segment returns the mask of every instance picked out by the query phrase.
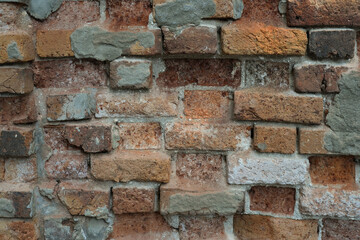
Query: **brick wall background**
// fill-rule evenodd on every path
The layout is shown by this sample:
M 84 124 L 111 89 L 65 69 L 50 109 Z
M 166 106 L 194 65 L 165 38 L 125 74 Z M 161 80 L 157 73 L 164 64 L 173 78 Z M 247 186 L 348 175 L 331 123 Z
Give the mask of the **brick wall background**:
M 36 239 L 59 240 L 148 239 L 360 239 L 360 81 L 359 64 L 360 47 L 360 0 L 354 0 L 114 0 L 0 0 L 0 239 L 32 240 Z

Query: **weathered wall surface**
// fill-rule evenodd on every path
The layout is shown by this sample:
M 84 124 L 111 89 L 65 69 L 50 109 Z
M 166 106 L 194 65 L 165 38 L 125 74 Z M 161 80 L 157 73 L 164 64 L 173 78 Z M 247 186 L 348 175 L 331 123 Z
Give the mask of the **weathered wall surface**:
M 64 0 L 0 0 L 0 240 L 40 240 L 201 239 L 360 239 L 360 62 L 360 2 L 355 0 Z

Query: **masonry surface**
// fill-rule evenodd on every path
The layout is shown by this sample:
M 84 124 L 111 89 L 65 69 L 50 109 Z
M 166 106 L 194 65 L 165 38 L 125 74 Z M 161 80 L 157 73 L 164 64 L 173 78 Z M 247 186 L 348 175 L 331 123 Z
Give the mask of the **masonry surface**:
M 360 0 L 61 0 L 0 0 L 0 240 L 185 240 L 189 239 L 236 240 L 289 239 L 297 240 L 360 239 Z

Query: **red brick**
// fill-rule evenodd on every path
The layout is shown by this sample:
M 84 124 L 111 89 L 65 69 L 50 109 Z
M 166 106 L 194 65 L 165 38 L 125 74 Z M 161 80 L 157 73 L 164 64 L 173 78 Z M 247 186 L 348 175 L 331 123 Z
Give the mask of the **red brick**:
M 224 224 L 227 218 L 223 217 L 205 217 L 197 216 L 195 217 L 180 217 L 180 221 L 179 230 L 180 239 L 186 240 L 197 239 L 211 239 L 215 240 L 228 239 L 225 233 L 225 229 Z
M 33 214 L 34 207 L 32 201 L 33 189 L 32 185 L 20 183 L 16 184 L 12 184 L 3 182 L 0 185 L 0 199 L 2 199 L 2 207 L 0 217 L 9 218 L 31 218 Z
M 182 30 L 180 34 L 173 32 L 166 27 L 161 28 L 164 35 L 164 48 L 167 54 L 215 54 L 217 51 L 217 27 L 196 26 L 198 27 L 189 27 L 183 30 Z
M 55 150 L 62 152 L 68 150 L 76 150 L 76 148 L 71 146 L 65 137 L 65 126 L 63 125 L 47 125 L 45 126 L 44 127 L 44 140 L 50 149 Z
M 155 211 L 155 197 L 156 193 L 155 189 L 137 188 L 130 188 L 116 187 L 112 189 L 113 197 L 113 210 L 115 214 L 132 213 L 142 213 L 151 212 Z
M 37 168 L 36 157 L 32 157 L 28 159 L 27 158 L 23 159 L 17 159 L 13 158 L 9 159 L 9 158 L 5 160 L 5 181 L 10 182 L 29 182 L 33 181 L 37 179 Z
M 34 83 L 37 88 L 63 88 L 90 87 L 97 87 L 106 85 L 106 78 L 107 80 L 105 64 L 98 62 L 83 60 L 67 59 L 63 60 L 35 61 L 33 65 L 34 73 Z
M 350 185 L 355 184 L 355 165 L 354 158 L 350 156 L 318 156 L 309 158 L 310 164 L 310 168 L 309 170 L 311 178 L 312 183 L 315 184 L 327 185 L 332 184 L 346 184 Z
M 307 27 L 312 26 L 316 27 L 327 26 L 337 26 L 341 27 L 343 26 L 356 27 L 360 26 L 360 14 L 359 12 L 360 2 L 356 0 L 338 1 L 328 0 L 324 1 L 318 0 L 289 0 L 287 7 L 287 21 L 289 26 L 300 26 Z
M 324 129 L 323 129 L 301 128 L 300 127 L 299 134 L 299 152 L 302 154 L 325 154 L 329 153 L 325 148 L 324 144 L 324 140 L 325 134 L 330 130 Z
M 10 220 L 1 219 L 0 222 L 0 239 L 4 239 L 25 240 L 34 240 L 39 239 L 37 228 L 34 222 L 30 221 Z
M 152 122 L 146 123 L 137 122 L 135 123 L 118 123 L 119 130 L 119 134 L 120 138 L 118 142 L 119 144 L 119 148 L 122 149 L 132 150 L 133 149 L 161 149 L 161 137 L 162 139 L 161 127 L 159 123 Z
M 157 81 L 157 86 L 169 88 L 180 87 L 189 85 L 210 86 L 225 86 L 236 87 L 240 86 L 241 80 L 241 61 L 230 59 L 171 59 L 167 60 L 164 60 L 166 69 L 164 72 L 160 73 Z
M 329 219 L 324 219 L 323 222 L 322 235 L 322 239 L 325 240 L 336 240 L 338 239 L 355 240 L 360 238 L 360 221 L 351 220 Z
M 190 118 L 198 119 L 207 118 L 223 118 L 225 119 L 229 118 L 229 108 L 230 104 L 229 97 L 229 93 L 224 91 L 185 91 L 184 96 L 184 115 Z
M 278 9 L 279 5 L 279 1 L 269 0 L 264 1 L 262 0 L 243 0 L 244 6 L 243 12 L 240 21 L 245 23 L 246 22 L 255 22 L 257 21 L 273 25 L 285 25 L 283 22 L 281 14 L 280 14 Z
M 323 119 L 323 99 L 320 97 L 311 97 L 295 96 L 277 93 L 269 93 L 243 90 L 241 91 L 236 91 L 234 99 L 235 103 L 234 110 L 235 119 L 240 120 L 263 121 L 300 123 L 309 124 L 320 124 Z
M 285 214 L 290 214 L 290 215 L 294 213 L 295 201 L 295 196 L 296 190 L 293 188 L 266 187 L 260 186 L 255 186 L 257 187 L 252 187 L 249 193 L 250 197 L 250 210 L 257 211 L 274 213 Z
M 33 153 L 33 149 L 32 145 L 34 140 L 34 129 L 24 128 L 13 128 L 8 130 L 4 129 L 1 130 L 0 139 L 0 157 L 28 157 Z
M 0 68 L 0 93 L 8 93 L 21 94 L 25 94 L 29 93 L 33 91 L 33 73 L 31 69 L 27 68 Z
M 37 54 L 41 57 L 62 57 L 75 56 L 71 48 L 71 44 L 70 37 L 73 31 L 71 30 L 41 30 L 36 32 L 36 46 Z
M 12 97 L 0 97 L 0 124 L 8 124 L 12 122 L 16 124 L 21 124 L 32 123 L 37 121 L 37 109 L 35 105 L 35 99 L 34 95 L 26 95 L 28 96 Z
M 259 126 L 255 126 L 254 131 L 254 147 L 257 151 L 261 152 L 278 153 L 290 154 L 295 152 L 296 148 L 296 128 L 284 127 L 275 127 Z

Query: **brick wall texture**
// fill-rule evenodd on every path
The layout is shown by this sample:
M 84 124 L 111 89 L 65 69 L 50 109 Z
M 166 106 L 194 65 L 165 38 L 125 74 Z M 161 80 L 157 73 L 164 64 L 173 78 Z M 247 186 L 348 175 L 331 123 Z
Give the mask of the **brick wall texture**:
M 37 0 L 0 0 L 0 240 L 237 240 L 360 240 L 360 0 Z

